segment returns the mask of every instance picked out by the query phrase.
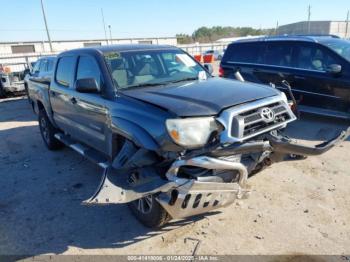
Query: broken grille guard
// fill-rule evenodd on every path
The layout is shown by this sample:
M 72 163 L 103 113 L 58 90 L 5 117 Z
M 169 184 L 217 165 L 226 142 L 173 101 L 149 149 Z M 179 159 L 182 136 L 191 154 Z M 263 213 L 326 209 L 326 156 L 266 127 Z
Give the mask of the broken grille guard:
M 247 192 L 245 191 L 248 174 L 246 167 L 242 164 L 213 158 L 205 156 L 201 156 L 186 160 L 179 160 L 175 161 L 166 174 L 167 180 L 162 179 L 156 174 L 149 173 L 144 180 L 145 182 L 135 186 L 132 186 L 127 183 L 127 173 L 119 175 L 112 172 L 110 168 L 104 170 L 103 177 L 96 193 L 89 199 L 82 202 L 85 204 L 99 204 L 122 203 L 128 203 L 152 194 L 170 192 L 175 189 L 181 192 L 189 191 L 194 187 L 203 189 L 204 187 L 209 192 L 213 191 L 218 192 L 229 191 L 235 193 L 237 198 L 243 198 Z M 239 183 L 224 183 L 200 182 L 193 179 L 186 179 L 177 177 L 177 173 L 180 167 L 185 166 L 194 166 L 209 169 L 217 169 L 238 171 L 239 175 Z
M 247 168 L 243 164 L 214 158 L 229 154 L 260 152 L 267 150 L 277 154 L 284 155 L 291 154 L 307 156 L 312 155 L 319 155 L 325 153 L 336 145 L 345 140 L 350 134 L 350 127 L 345 131 L 341 132 L 338 136 L 328 141 L 312 147 L 296 144 L 285 138 L 271 135 L 268 136 L 268 141 L 257 143 L 246 143 L 241 146 L 233 145 L 230 147 L 222 148 L 212 152 L 211 157 L 207 156 L 194 156 L 193 158 L 185 160 L 176 160 L 172 165 L 166 174 L 168 181 L 151 172 L 147 175 L 144 183 L 131 187 L 127 182 L 128 177 L 124 174 L 118 174 L 111 172 L 112 168 L 105 169 L 100 185 L 94 195 L 89 199 L 82 202 L 85 204 L 97 204 L 126 203 L 157 193 L 168 193 L 176 189 L 182 197 L 193 191 L 200 192 L 208 194 L 222 192 L 231 192 L 230 199 L 243 198 L 249 196 L 249 191 L 246 184 L 248 176 Z M 191 179 L 187 179 L 176 177 L 180 167 L 185 165 L 200 167 L 208 169 L 214 169 L 233 170 L 238 171 L 240 177 L 238 183 L 223 183 L 201 182 Z M 164 197 L 158 199 L 163 206 L 166 205 L 171 206 L 165 202 L 164 195 L 160 194 Z M 172 214 L 178 217 L 183 214 Z M 188 213 L 189 216 L 194 213 Z M 232 201 L 226 201 L 227 203 Z

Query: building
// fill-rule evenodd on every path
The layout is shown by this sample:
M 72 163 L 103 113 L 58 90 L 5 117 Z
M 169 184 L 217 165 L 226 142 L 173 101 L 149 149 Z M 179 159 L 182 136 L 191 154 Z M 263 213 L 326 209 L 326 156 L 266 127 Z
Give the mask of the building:
M 51 52 L 49 43 L 46 41 L 37 41 L 15 42 L 0 42 L 0 64 L 13 72 L 19 72 L 27 68 L 29 63 L 35 61 L 42 56 L 61 53 L 60 52 L 77 48 L 106 45 L 119 44 L 148 44 L 177 45 L 177 37 L 158 37 L 156 38 L 135 38 L 113 39 L 78 40 L 52 41 L 52 46 L 53 52 Z
M 299 22 L 285 25 L 278 27 L 277 32 L 280 35 L 286 34 L 293 35 L 317 34 L 322 34 L 335 35 L 340 37 L 350 39 L 350 23 L 343 21 L 310 21 L 310 25 L 308 21 Z
M 71 49 L 78 48 L 93 46 L 97 46 L 113 44 L 160 44 L 177 45 L 177 41 L 176 37 L 161 37 L 157 38 L 136 38 L 114 39 L 79 40 L 77 40 L 52 41 L 53 52 L 60 52 Z M 42 54 L 51 52 L 49 43 L 46 41 L 32 41 L 28 42 L 0 42 L 0 55 L 9 54 Z

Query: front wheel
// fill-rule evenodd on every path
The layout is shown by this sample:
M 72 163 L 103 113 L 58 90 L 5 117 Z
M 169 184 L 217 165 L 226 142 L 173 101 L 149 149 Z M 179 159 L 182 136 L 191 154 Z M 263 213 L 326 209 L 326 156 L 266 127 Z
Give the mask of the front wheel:
M 140 199 L 136 200 L 128 204 L 130 209 L 134 215 L 141 223 L 147 227 L 152 228 L 157 228 L 161 227 L 167 223 L 171 218 L 169 214 L 166 211 L 159 203 L 156 199 L 154 195 L 150 195 Z M 129 184 L 137 183 L 138 179 L 138 173 L 132 173 L 129 179 Z
M 129 207 L 134 215 L 141 223 L 147 227 L 152 228 L 157 228 L 161 227 L 167 223 L 171 218 L 169 214 L 166 211 L 158 202 L 155 198 L 153 194 L 145 197 L 141 199 L 136 200 L 128 204 Z
M 38 117 L 40 132 L 42 137 L 45 143 L 49 150 L 57 150 L 63 147 L 63 143 L 62 143 L 58 140 L 54 136 L 57 131 L 55 127 L 53 126 L 48 118 L 46 113 L 44 110 L 40 110 L 39 113 L 39 119 Z

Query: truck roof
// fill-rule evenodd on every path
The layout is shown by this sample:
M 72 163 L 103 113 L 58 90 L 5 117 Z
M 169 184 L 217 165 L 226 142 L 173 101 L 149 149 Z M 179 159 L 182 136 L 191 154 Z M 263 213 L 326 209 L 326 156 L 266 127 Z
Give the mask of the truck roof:
M 163 45 L 143 44 L 121 44 L 119 45 L 115 45 L 99 46 L 82 48 L 69 50 L 69 51 L 62 52 L 61 54 L 73 53 L 77 52 L 81 52 L 98 51 L 103 53 L 116 52 L 128 51 L 145 50 L 149 50 L 170 49 L 178 49 L 177 47 L 169 45 Z

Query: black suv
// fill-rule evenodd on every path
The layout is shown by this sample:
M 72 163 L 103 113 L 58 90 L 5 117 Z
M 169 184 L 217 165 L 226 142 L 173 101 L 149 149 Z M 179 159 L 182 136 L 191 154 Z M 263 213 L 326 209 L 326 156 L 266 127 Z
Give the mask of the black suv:
M 331 36 L 278 36 L 255 39 L 243 40 L 232 43 L 229 45 L 222 60 L 220 71 L 221 76 L 229 78 L 235 78 L 235 72 L 239 71 L 246 81 L 267 84 L 273 83 L 284 92 L 286 90 L 281 83 L 284 79 L 289 82 L 292 88 L 293 93 L 297 99 L 301 111 L 350 119 L 350 41 L 348 41 Z

